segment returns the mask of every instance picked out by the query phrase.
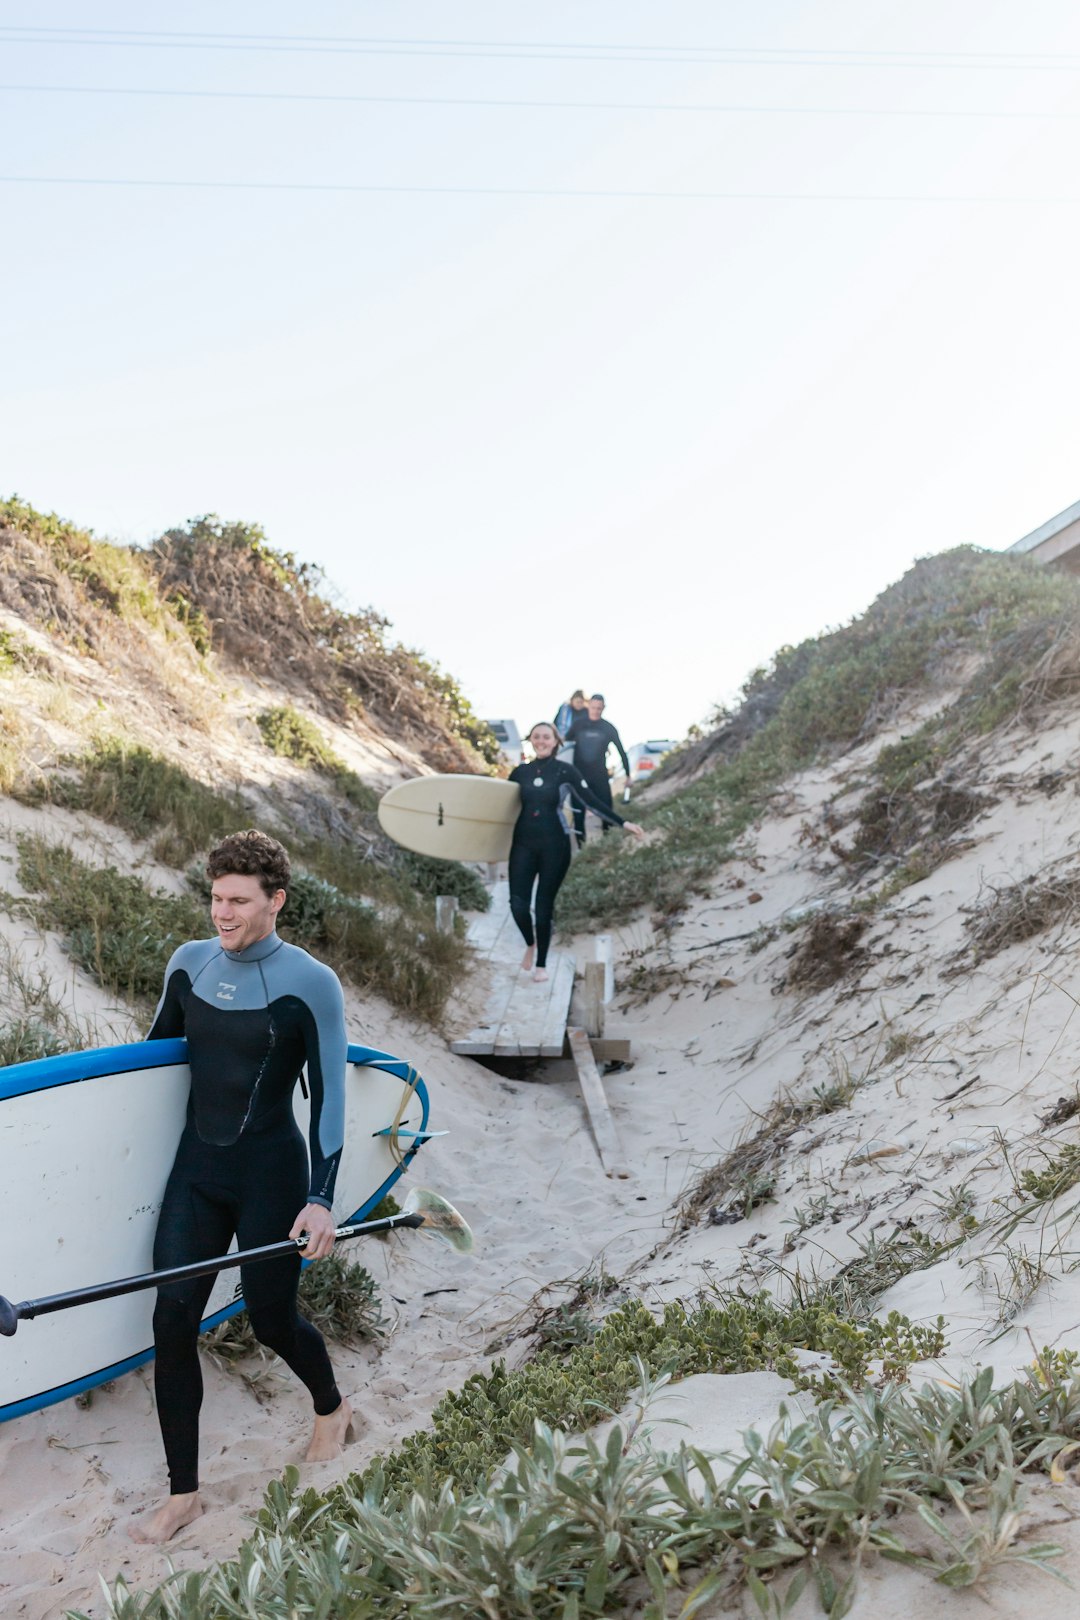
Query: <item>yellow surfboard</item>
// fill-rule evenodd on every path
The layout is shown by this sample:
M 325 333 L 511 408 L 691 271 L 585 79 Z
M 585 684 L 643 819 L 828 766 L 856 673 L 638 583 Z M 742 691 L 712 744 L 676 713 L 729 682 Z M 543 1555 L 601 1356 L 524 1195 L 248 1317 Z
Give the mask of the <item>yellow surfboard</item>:
M 385 833 L 404 848 L 430 857 L 492 863 L 507 858 L 521 803 L 518 785 L 492 777 L 462 774 L 418 777 L 398 784 L 383 797 L 378 806 L 378 819 Z

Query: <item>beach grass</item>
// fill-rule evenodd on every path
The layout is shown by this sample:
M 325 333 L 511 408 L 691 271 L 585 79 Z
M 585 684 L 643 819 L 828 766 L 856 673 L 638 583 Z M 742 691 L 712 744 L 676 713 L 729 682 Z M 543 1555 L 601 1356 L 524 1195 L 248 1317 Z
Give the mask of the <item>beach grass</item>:
M 788 776 L 873 736 L 894 716 L 905 697 L 937 687 L 943 693 L 943 710 L 902 742 L 881 750 L 878 791 L 892 804 L 899 824 L 892 835 L 908 845 L 919 840 L 901 802 L 964 746 L 972 746 L 997 728 L 1044 713 L 1048 705 L 1074 693 L 1080 682 L 1080 581 L 1019 558 L 964 547 L 921 560 L 852 623 L 778 652 L 769 666 L 752 672 L 734 709 L 718 711 L 705 738 L 670 755 L 656 780 L 672 789 L 652 806 L 645 800 L 633 814 L 653 836 L 641 848 L 612 837 L 591 841 L 572 866 L 559 898 L 559 926 L 566 934 L 611 926 L 646 908 L 660 927 L 668 927 L 732 854 Z M 938 861 L 946 854 L 941 815 L 960 826 L 983 806 L 981 801 L 920 805 L 915 824 L 937 823 Z M 925 856 L 910 859 L 906 882 L 926 875 L 935 864 Z

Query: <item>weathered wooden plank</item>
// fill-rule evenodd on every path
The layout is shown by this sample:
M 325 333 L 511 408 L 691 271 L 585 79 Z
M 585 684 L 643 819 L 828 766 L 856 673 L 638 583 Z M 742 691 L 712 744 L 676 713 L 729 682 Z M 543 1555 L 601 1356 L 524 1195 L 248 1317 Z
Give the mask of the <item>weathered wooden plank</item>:
M 589 1043 L 596 1063 L 617 1062 L 629 1062 L 632 1057 L 632 1042 L 626 1038 L 606 1038 L 596 1039 L 590 1038 Z M 567 1059 L 571 1058 L 572 1054 L 568 1038 L 564 1042 L 562 1056 Z
M 491 911 L 471 920 L 468 939 L 484 961 L 490 986 L 479 1022 L 473 1029 L 452 1031 L 450 1050 L 468 1056 L 558 1057 L 562 1054 L 574 980 L 574 959 L 560 952 L 549 957 L 549 979 L 538 983 L 520 968 L 523 946 L 509 912 L 508 885 L 501 881 L 494 890 Z
M 502 1058 L 514 1058 L 524 1056 L 534 1055 L 523 1048 L 517 1032 L 511 1024 L 507 1023 L 500 1026 L 496 1033 L 494 1043 L 491 1050 L 491 1055 Z
M 569 1027 L 567 1034 L 589 1120 L 603 1166 L 609 1178 L 629 1179 L 630 1173 L 587 1036 L 583 1028 Z
M 574 981 L 575 968 L 573 957 L 561 953 L 553 961 L 550 984 L 551 989 L 539 1035 L 538 1054 L 542 1057 L 560 1057 L 564 1049 L 567 1023 Z

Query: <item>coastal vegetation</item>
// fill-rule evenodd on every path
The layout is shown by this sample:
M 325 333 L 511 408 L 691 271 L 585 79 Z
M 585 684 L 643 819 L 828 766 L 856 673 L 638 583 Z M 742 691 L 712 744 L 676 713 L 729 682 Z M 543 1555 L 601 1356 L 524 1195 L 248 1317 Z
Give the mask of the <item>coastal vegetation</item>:
M 836 1620 L 853 1607 L 863 1564 L 886 1558 L 950 1587 L 978 1587 L 1010 1562 L 1052 1574 L 1057 1548 L 1024 1526 L 1025 1492 L 1062 1479 L 1080 1441 L 1080 1379 L 1072 1352 L 1044 1349 L 1021 1375 L 996 1386 L 992 1370 L 924 1385 L 925 1365 L 946 1351 L 946 1323 L 916 1316 L 922 1272 L 946 1262 L 997 1333 L 1068 1274 L 1080 1151 L 1065 1137 L 969 1142 L 960 1123 L 913 1147 L 926 1164 L 909 1172 L 888 1091 L 919 1115 L 926 1092 L 908 1071 L 918 1061 L 949 1066 L 931 1094 L 943 1125 L 979 1084 L 914 1009 L 933 994 L 915 986 L 808 1040 L 802 1069 L 733 1144 L 722 1130 L 694 1156 L 657 1254 L 743 1221 L 754 1228 L 743 1244 L 715 1246 L 728 1272 L 714 1288 L 650 1308 L 645 1274 L 617 1279 L 594 1267 L 562 1305 L 523 1314 L 459 1387 L 417 1406 L 411 1431 L 327 1491 L 301 1489 L 295 1469 L 270 1485 L 253 1530 L 234 1558 L 174 1574 L 152 1591 L 115 1584 L 102 1602 L 113 1620 L 405 1620 L 570 1620 L 637 1613 L 651 1620 L 742 1604 L 776 1620 L 809 1594 Z M 0 597 L 29 627 L 0 634 L 3 689 L 51 677 L 49 658 L 124 672 L 155 699 L 128 730 L 74 678 L 61 741 L 39 735 L 22 709 L 0 716 L 0 787 L 45 812 L 35 831 L 11 831 L 20 894 L 1 897 L 6 910 L 60 936 L 71 957 L 144 1020 L 174 944 L 207 931 L 204 853 L 220 835 L 255 820 L 288 842 L 296 873 L 281 931 L 402 1011 L 435 1020 L 468 963 L 462 934 L 435 930 L 434 895 L 487 902 L 475 870 L 395 851 L 379 833 L 374 790 L 351 768 L 369 727 L 389 724 L 436 769 L 495 769 L 495 751 L 452 681 L 421 657 L 393 644 L 379 615 L 342 608 L 319 571 L 273 549 L 260 529 L 204 517 L 133 552 L 9 501 L 0 510 L 16 565 L 0 580 Z M 855 622 L 782 652 L 747 681 L 739 704 L 670 761 L 646 800 L 647 845 L 596 840 L 569 875 L 562 921 L 571 929 L 624 919 L 647 905 L 662 938 L 781 797 L 794 772 L 838 760 L 834 797 L 805 836 L 840 899 L 803 915 L 773 918 L 745 948 L 784 1022 L 812 992 L 847 993 L 874 956 L 883 914 L 904 888 L 955 858 L 1008 789 L 980 769 L 988 748 L 1080 693 L 1080 583 L 1018 561 L 964 549 L 921 562 Z M 668 1381 L 752 1371 L 782 1377 L 792 1395 L 768 1434 L 750 1435 L 739 1457 L 656 1451 L 647 1439 L 650 1403 Z M 1076 915 L 1080 890 L 1072 858 L 987 881 L 957 921 L 937 968 L 958 975 Z M 372 1274 L 335 1256 L 304 1272 L 302 1307 L 330 1336 L 379 1349 L 392 1330 Z M 75 1023 L 8 952 L 0 1063 L 76 1045 Z M 241 1312 L 205 1340 L 207 1353 L 267 1398 L 272 1370 Z M 628 986 L 645 998 L 668 982 L 695 988 L 686 959 L 631 968 Z M 102 856 L 100 827 L 77 855 L 53 806 L 121 829 Z M 259 683 L 221 718 L 229 670 Z M 214 731 L 236 727 L 243 764 L 211 748 Z M 875 1183 L 871 1148 L 893 1154 L 889 1187 Z M 979 1050 L 984 1072 L 1010 1034 L 1004 1025 Z M 1042 1122 L 1071 1122 L 1078 1106 L 1070 1094 Z M 607 1438 L 587 1433 L 620 1412 Z M 514 1361 L 489 1360 L 514 1339 Z
M 498 765 L 498 743 L 489 727 L 477 717 L 455 680 L 420 653 L 390 640 L 389 621 L 371 609 L 355 610 L 345 607 L 319 567 L 272 547 L 259 525 L 223 521 L 211 513 L 167 531 L 147 550 L 148 565 L 155 571 L 162 596 L 187 623 L 195 615 L 206 647 L 247 672 L 292 688 L 339 721 L 355 720 L 367 712 L 415 740 L 423 757 L 437 769 L 492 771 Z
M 623 1614 L 635 1603 L 646 1620 L 693 1615 L 715 1600 L 735 1605 L 744 1593 L 765 1618 L 788 1613 L 808 1585 L 829 1620 L 842 1620 L 855 1602 L 862 1565 L 874 1556 L 905 1565 L 949 1588 L 978 1587 L 1003 1567 L 1019 1563 L 1052 1575 L 1059 1546 L 1022 1537 L 1025 1482 L 1047 1475 L 1063 1480 L 1062 1462 L 1080 1437 L 1080 1384 L 1073 1355 L 1043 1351 L 1024 1375 L 995 1389 L 990 1367 L 957 1388 L 928 1384 L 902 1398 L 874 1387 L 830 1393 L 812 1410 L 784 1409 L 769 1434 L 747 1433 L 743 1458 L 714 1457 L 688 1444 L 667 1455 L 648 1444 L 649 1401 L 664 1383 L 639 1366 L 639 1415 L 613 1424 L 606 1441 L 580 1440 L 541 1419 L 511 1450 L 509 1464 L 456 1483 L 431 1476 L 409 1491 L 395 1492 L 379 1468 L 324 1495 L 300 1488 L 295 1467 L 271 1485 L 254 1531 L 234 1560 L 203 1570 L 177 1572 L 152 1592 L 133 1592 L 121 1578 L 106 1595 L 110 1620 L 288 1620 L 297 1615 L 474 1620 L 571 1620 Z
M 0 544 L 7 565 L 0 568 L 0 603 L 74 652 L 133 670 L 205 731 L 219 718 L 204 689 L 231 669 L 289 688 L 341 725 L 360 724 L 365 714 L 387 725 L 435 769 L 493 772 L 499 767 L 498 744 L 488 725 L 476 716 L 455 679 L 421 653 L 392 641 L 389 622 L 371 609 L 348 609 L 320 569 L 272 546 L 259 526 L 204 516 L 167 531 L 146 549 L 115 544 L 15 497 L 0 500 Z
M 574 864 L 560 894 L 560 925 L 568 933 L 621 921 L 645 904 L 663 928 L 704 888 L 790 775 L 855 745 L 867 744 L 894 717 L 905 699 L 937 690 L 939 709 L 899 744 L 888 744 L 871 765 L 851 872 L 859 876 L 873 861 L 907 859 L 909 882 L 925 876 L 950 853 L 952 839 L 986 804 L 963 780 L 963 766 L 991 731 L 1015 722 L 1031 723 L 1051 705 L 1080 691 L 1080 580 L 1019 558 L 963 547 L 920 561 L 852 623 L 778 652 L 770 665 L 751 673 L 733 710 L 719 712 L 707 736 L 670 756 L 656 779 L 659 792 L 636 813 L 652 836 L 643 847 L 622 850 L 615 839 L 593 840 Z M 935 780 L 947 764 L 951 780 Z
M 154 856 L 167 865 L 190 868 L 191 901 L 163 909 L 138 878 L 85 866 L 59 844 L 49 852 L 41 840 L 25 858 L 27 888 L 42 896 L 34 915 L 46 926 L 59 926 L 65 916 L 65 885 L 73 884 L 81 920 L 66 929 L 74 956 L 110 989 L 142 1001 L 160 989 L 159 952 L 150 952 L 146 970 L 118 964 L 117 952 L 139 958 L 140 950 L 108 942 L 117 929 L 141 941 L 159 921 L 169 920 L 168 937 L 189 924 L 193 937 L 205 932 L 209 891 L 198 860 L 216 840 L 252 819 L 252 807 L 239 788 L 209 788 L 180 766 L 142 746 L 107 736 L 67 762 L 64 771 L 37 778 L 21 791 L 28 803 L 50 802 L 87 812 L 148 843 Z M 456 894 L 464 906 L 486 910 L 490 897 L 474 871 L 460 863 L 425 860 L 379 839 L 373 816 L 351 809 L 357 821 L 341 823 L 348 840 L 292 826 L 268 825 L 292 850 L 296 869 L 281 927 L 282 936 L 321 955 L 360 988 L 374 989 L 400 1008 L 435 1021 L 467 963 L 463 939 L 436 931 L 433 902 L 436 894 Z

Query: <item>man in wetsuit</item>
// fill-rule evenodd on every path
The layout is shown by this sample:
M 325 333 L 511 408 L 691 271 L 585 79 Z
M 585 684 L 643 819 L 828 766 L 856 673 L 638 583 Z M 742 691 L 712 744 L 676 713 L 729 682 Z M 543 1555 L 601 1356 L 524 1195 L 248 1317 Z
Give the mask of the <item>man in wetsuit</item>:
M 291 869 L 285 848 L 262 832 L 251 830 L 225 838 L 208 856 L 214 938 L 184 944 L 172 956 L 149 1039 L 187 1037 L 191 1080 L 187 1118 L 160 1212 L 154 1252 L 155 1270 L 223 1254 L 235 1234 L 241 1249 L 308 1234 L 305 1256 L 316 1260 L 332 1250 L 335 1223 L 330 1209 L 343 1142 L 347 1046 L 341 985 L 332 970 L 277 936 L 276 919 L 286 901 Z M 170 1478 L 170 1495 L 161 1506 L 132 1522 L 131 1535 L 139 1541 L 164 1542 L 202 1513 L 198 1492 L 199 1412 L 203 1391 L 196 1338 L 213 1282 L 213 1276 L 160 1287 L 154 1317 L 156 1398 Z M 353 1414 L 339 1393 L 322 1336 L 296 1310 L 300 1252 L 240 1269 L 244 1299 L 255 1335 L 291 1367 L 311 1393 L 316 1417 L 307 1460 L 325 1460 L 340 1454 Z M 311 1099 L 310 1160 L 292 1112 L 292 1092 L 305 1064 Z
M 606 763 L 608 749 L 613 744 L 620 755 L 627 778 L 631 775 L 629 761 L 617 729 L 602 717 L 606 701 L 602 694 L 595 693 L 589 698 L 586 711 L 575 716 L 566 738 L 574 747 L 574 765 L 594 795 L 610 810 L 613 804 Z M 585 808 L 579 803 L 574 804 L 574 829 L 579 848 L 585 841 Z M 608 832 L 608 823 L 604 822 L 603 832 Z

